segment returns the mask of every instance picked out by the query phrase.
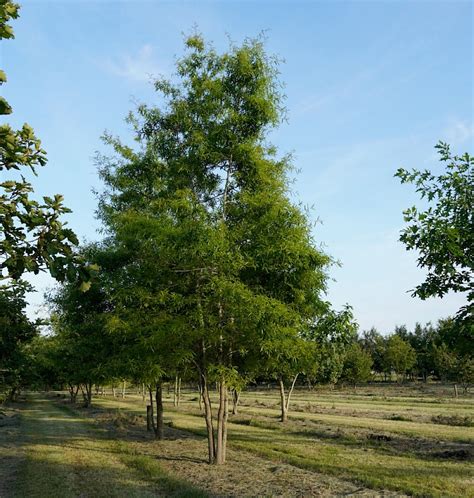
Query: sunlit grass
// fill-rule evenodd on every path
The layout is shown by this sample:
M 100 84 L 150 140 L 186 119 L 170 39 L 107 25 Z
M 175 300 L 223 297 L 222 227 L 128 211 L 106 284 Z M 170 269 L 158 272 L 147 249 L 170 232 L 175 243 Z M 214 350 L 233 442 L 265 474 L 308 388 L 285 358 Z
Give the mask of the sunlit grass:
M 251 418 L 252 423 L 248 425 L 233 423 L 231 417 L 229 427 L 229 443 L 232 447 L 251 452 L 276 461 L 354 481 L 376 489 L 386 489 L 418 496 L 448 496 L 459 497 L 470 496 L 474 468 L 471 462 L 428 458 L 413 454 L 409 449 L 391 454 L 384 445 L 373 445 L 358 438 L 356 430 L 364 430 L 431 440 L 434 446 L 443 441 L 455 443 L 472 440 L 474 433 L 472 428 L 437 425 L 425 421 L 420 423 L 359 416 L 330 415 L 301 412 L 291 412 L 290 418 L 314 424 L 305 431 L 300 426 L 276 423 L 278 410 L 266 407 L 278 399 L 274 393 L 252 393 L 252 398 L 263 401 L 266 406 L 242 406 L 238 413 Z M 188 395 L 179 409 L 173 408 L 170 402 L 166 403 L 166 420 L 175 427 L 205 436 L 204 422 L 198 412 L 197 402 L 189 400 L 194 396 Z M 96 400 L 101 405 L 109 408 L 118 407 L 136 412 L 144 412 L 144 404 L 137 396 L 124 399 L 104 398 Z M 318 436 L 318 431 L 312 431 L 311 427 L 318 427 L 322 429 L 333 428 L 344 430 L 340 437 L 325 439 Z M 400 409 L 395 402 L 390 403 L 390 413 L 404 413 L 408 402 L 404 401 Z M 351 407 L 350 399 L 340 403 Z M 444 413 L 438 403 L 436 413 Z M 362 406 L 361 400 L 357 399 L 356 405 Z M 243 398 L 251 398 L 245 393 Z M 422 411 L 422 406 L 416 409 Z

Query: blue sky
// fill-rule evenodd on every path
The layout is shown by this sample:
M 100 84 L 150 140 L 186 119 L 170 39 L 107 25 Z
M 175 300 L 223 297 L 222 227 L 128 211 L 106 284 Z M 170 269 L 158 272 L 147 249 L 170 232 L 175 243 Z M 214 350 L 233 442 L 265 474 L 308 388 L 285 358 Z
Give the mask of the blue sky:
M 1 42 L 0 65 L 7 73 L 8 83 L 1 88 L 15 111 L 8 121 L 17 127 L 26 121 L 32 125 L 48 153 L 49 163 L 33 181 L 37 195 L 63 194 L 73 213 L 66 219 L 83 240 L 99 239 L 94 213 L 96 200 L 90 189 L 100 187 L 93 159 L 95 150 L 104 150 L 99 138 L 105 129 L 126 138 L 130 133 L 122 118 L 139 102 L 156 103 L 149 75 L 171 74 L 175 57 L 183 53 L 183 33 L 190 33 L 195 25 L 220 50 L 226 50 L 229 36 L 234 42 L 266 32 L 268 51 L 284 58 L 280 77 L 285 86 L 288 121 L 270 136 L 282 154 L 292 152 L 298 172 L 294 183 L 295 197 L 312 208 L 311 217 L 323 220 L 315 229 L 315 237 L 343 266 L 333 269 L 328 298 L 338 307 L 347 302 L 353 306 L 362 330 L 374 326 L 387 334 L 397 324 L 433 321 L 455 312 L 464 302 L 463 296 L 450 295 L 442 299 L 419 301 L 406 292 L 423 279 L 423 272 L 416 267 L 416 254 L 407 252 L 397 239 L 403 225 L 402 210 L 418 201 L 412 187 L 402 185 L 392 176 L 399 166 L 440 169 L 433 147 L 439 139 L 450 142 L 456 152 L 473 152 L 473 2 L 452 1 L 223 1 L 34 1 L 22 1 L 21 17 L 14 22 L 15 40 Z M 32 279 L 39 291 L 31 297 L 31 314 L 39 310 L 43 290 L 52 283 L 45 275 Z

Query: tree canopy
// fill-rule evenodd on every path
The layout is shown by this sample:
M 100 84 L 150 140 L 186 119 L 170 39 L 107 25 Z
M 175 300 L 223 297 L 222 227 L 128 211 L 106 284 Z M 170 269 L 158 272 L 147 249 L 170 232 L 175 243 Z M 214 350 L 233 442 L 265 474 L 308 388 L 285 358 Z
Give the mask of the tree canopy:
M 395 173 L 402 183 L 413 183 L 422 199 L 427 202 L 428 208 L 421 210 L 414 206 L 404 211 L 404 217 L 408 225 L 401 233 L 400 239 L 406 246 L 407 250 L 418 250 L 418 266 L 427 270 L 426 279 L 414 289 L 413 295 L 424 299 L 434 296 L 442 297 L 449 291 L 467 293 L 468 304 L 460 310 L 460 316 L 469 320 L 473 327 L 474 277 L 474 158 L 467 153 L 461 156 L 453 155 L 448 144 L 440 142 L 435 146 L 446 169 L 442 174 L 436 175 L 428 170 L 421 171 L 417 170 L 408 171 L 401 168 Z

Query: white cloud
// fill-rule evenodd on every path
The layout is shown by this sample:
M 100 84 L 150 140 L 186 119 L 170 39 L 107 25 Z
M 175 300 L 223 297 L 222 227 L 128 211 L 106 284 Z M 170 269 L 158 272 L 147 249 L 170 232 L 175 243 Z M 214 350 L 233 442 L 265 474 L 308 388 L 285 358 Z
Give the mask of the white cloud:
M 132 81 L 144 82 L 148 82 L 154 77 L 158 76 L 162 70 L 156 60 L 156 57 L 152 46 L 148 44 L 144 44 L 135 54 L 123 54 L 114 60 L 107 60 L 103 66 L 108 72 Z
M 462 145 L 474 138 L 474 124 L 464 120 L 453 119 L 445 129 L 443 135 L 443 139 L 455 147 Z

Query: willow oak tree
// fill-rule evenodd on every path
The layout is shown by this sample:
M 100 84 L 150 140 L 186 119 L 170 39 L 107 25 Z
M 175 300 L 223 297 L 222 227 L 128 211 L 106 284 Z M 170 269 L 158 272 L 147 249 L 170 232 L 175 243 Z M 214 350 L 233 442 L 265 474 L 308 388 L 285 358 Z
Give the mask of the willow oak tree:
M 42 149 L 40 140 L 36 137 L 32 128 L 26 123 L 20 130 L 14 130 L 9 124 L 1 124 L 0 129 L 0 171 L 2 178 L 0 185 L 0 280 L 6 281 L 8 285 L 14 285 L 14 281 L 20 279 L 24 272 L 32 272 L 36 274 L 47 269 L 52 277 L 59 280 L 80 278 L 80 285 L 87 289 L 90 276 L 90 269 L 82 263 L 74 253 L 74 246 L 79 243 L 76 236 L 61 219 L 64 214 L 71 211 L 63 205 L 63 198 L 60 194 L 52 197 L 45 196 L 41 202 L 33 198 L 33 185 L 24 178 L 25 173 L 36 173 L 37 168 L 46 165 L 46 152 Z M 14 38 L 14 32 L 9 22 L 19 16 L 19 6 L 9 0 L 0 0 L 0 40 Z M 0 96 L 0 115 L 9 115 L 13 109 L 4 98 Z M 0 69 L 0 86 L 7 81 L 5 72 Z M 13 175 L 8 181 L 5 176 L 5 172 L 9 172 Z
M 406 246 L 407 250 L 418 250 L 418 266 L 427 270 L 426 279 L 414 289 L 413 295 L 424 299 L 434 296 L 442 297 L 449 291 L 467 293 L 468 304 L 459 311 L 459 318 L 468 322 L 472 337 L 474 326 L 474 202 L 474 157 L 466 153 L 461 156 L 453 155 L 448 144 L 439 142 L 436 146 L 441 161 L 447 165 L 443 174 L 436 175 L 428 170 L 421 171 L 415 170 L 410 171 L 400 168 L 396 174 L 402 183 L 414 183 L 417 191 L 428 204 L 426 210 L 420 210 L 414 206 L 404 211 L 404 217 L 408 225 L 401 233 L 400 239 Z
M 219 54 L 198 35 L 186 39 L 187 54 L 177 62 L 177 81 L 158 80 L 155 85 L 163 103 L 161 107 L 140 106 L 133 119 L 141 147 L 138 155 L 149 158 L 148 164 L 155 182 L 144 184 L 140 174 L 119 178 L 114 174 L 125 164 L 135 162 L 134 151 L 119 144 L 115 147 L 121 159 L 104 173 L 105 181 L 113 184 L 113 191 L 120 193 L 105 211 L 106 225 L 112 234 L 118 235 L 120 228 L 113 213 L 116 208 L 135 222 L 148 226 L 147 233 L 135 236 L 150 246 L 148 250 L 161 270 L 153 273 L 163 296 L 171 296 L 176 307 L 168 306 L 167 312 L 181 318 L 181 325 L 166 333 L 169 337 L 182 327 L 181 336 L 199 378 L 208 437 L 209 463 L 224 464 L 226 455 L 229 389 L 240 388 L 243 376 L 247 374 L 246 362 L 265 355 L 265 350 L 289 347 L 282 335 L 296 339 L 321 310 L 320 293 L 325 289 L 326 271 L 330 259 L 315 247 L 308 222 L 303 213 L 289 201 L 288 182 L 289 158 L 277 159 L 275 149 L 265 143 L 267 132 L 279 123 L 282 115 L 276 60 L 266 55 L 261 41 L 247 40 L 240 46 L 231 46 L 228 52 Z M 210 392 L 211 382 L 217 382 L 219 395 L 217 415 L 213 412 Z M 145 195 L 137 201 L 137 191 Z

